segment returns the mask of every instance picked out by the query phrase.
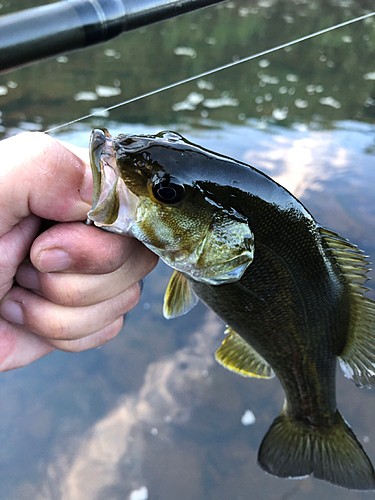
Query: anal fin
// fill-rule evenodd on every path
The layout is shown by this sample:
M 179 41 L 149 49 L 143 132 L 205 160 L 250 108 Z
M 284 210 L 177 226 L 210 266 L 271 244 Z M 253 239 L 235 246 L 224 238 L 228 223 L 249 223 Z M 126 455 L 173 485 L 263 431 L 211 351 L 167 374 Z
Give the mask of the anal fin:
M 272 378 L 274 375 L 273 371 L 269 364 L 239 335 L 229 327 L 226 330 L 227 336 L 221 346 L 216 352 L 215 357 L 218 362 L 228 369 L 242 375 L 247 377 L 266 378 Z

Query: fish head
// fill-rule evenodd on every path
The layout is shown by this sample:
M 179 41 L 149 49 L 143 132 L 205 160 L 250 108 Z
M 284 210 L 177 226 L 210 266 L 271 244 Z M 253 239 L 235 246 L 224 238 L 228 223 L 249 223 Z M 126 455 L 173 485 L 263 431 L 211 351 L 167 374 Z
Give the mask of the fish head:
M 215 197 L 215 183 L 209 182 L 206 172 L 202 172 L 196 147 L 187 142 L 178 134 L 171 132 L 162 132 L 154 136 L 121 134 L 116 138 L 111 137 L 107 130 L 93 130 L 90 142 L 90 154 L 94 183 L 93 207 L 87 216 L 98 226 L 109 231 L 135 237 L 163 259 L 168 265 L 198 281 L 213 284 L 221 284 L 239 280 L 254 257 L 254 239 L 246 218 L 231 208 L 223 206 Z

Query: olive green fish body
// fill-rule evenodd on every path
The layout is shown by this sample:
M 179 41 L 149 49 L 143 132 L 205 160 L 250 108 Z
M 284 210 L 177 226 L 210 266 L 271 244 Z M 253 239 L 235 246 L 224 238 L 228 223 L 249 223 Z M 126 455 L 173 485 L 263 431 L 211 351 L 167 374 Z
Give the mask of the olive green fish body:
M 280 380 L 286 393 L 289 414 L 294 418 L 305 421 L 316 426 L 331 422 L 336 409 L 335 394 L 335 377 L 336 357 L 333 353 L 332 338 L 329 334 L 335 327 L 332 323 L 332 313 L 325 315 L 323 310 L 327 307 L 318 300 L 307 303 L 300 295 L 299 300 L 292 300 L 298 291 L 291 283 L 277 260 L 265 277 L 262 271 L 265 265 L 270 263 L 270 250 L 256 247 L 256 256 L 252 265 L 237 284 L 220 285 L 216 291 L 213 286 L 195 282 L 192 287 L 199 297 L 225 321 L 238 334 L 245 340 L 266 360 Z M 266 290 L 256 284 L 262 283 L 267 286 Z M 243 286 L 252 293 L 245 292 Z M 321 312 L 317 312 L 320 306 Z
M 274 421 L 261 444 L 258 459 L 262 469 L 280 477 L 297 477 L 311 474 L 341 486 L 357 489 L 375 489 L 375 473 L 369 458 L 336 407 L 335 375 L 337 358 L 346 375 L 361 387 L 375 385 L 375 303 L 364 296 L 368 261 L 356 247 L 335 233 L 319 226 L 312 216 L 296 198 L 266 175 L 245 164 L 211 152 L 190 143 L 177 134 L 166 132 L 153 136 L 122 135 L 113 140 L 107 131 L 95 130 L 92 135 L 91 154 L 95 188 L 93 207 L 88 216 L 95 224 L 108 230 L 136 237 L 156 253 L 175 270 L 168 286 L 164 302 L 164 316 L 173 318 L 190 310 L 200 297 L 228 326 L 226 338 L 216 354 L 216 359 L 227 368 L 243 375 L 267 378 L 277 375 L 285 392 L 285 404 L 280 414 Z
M 271 366 L 282 383 L 287 396 L 289 413 L 295 418 L 304 419 L 314 425 L 332 421 L 335 410 L 335 376 L 336 356 L 340 354 L 346 342 L 345 333 L 348 329 L 349 313 L 347 285 L 340 275 L 339 270 L 323 245 L 316 223 L 293 203 L 293 217 L 286 210 L 282 215 L 277 208 L 259 200 L 247 204 L 247 216 L 256 237 L 254 259 L 239 282 L 226 285 L 212 286 L 190 280 L 196 294 L 261 355 Z M 252 217 L 252 212 L 257 214 L 256 218 Z

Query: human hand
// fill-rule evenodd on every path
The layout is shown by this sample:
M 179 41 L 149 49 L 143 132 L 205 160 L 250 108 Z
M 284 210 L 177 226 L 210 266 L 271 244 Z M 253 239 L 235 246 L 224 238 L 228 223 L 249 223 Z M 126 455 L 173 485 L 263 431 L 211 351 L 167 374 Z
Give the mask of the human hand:
M 82 223 L 91 206 L 92 188 L 91 171 L 85 161 L 88 152 L 55 140 L 43 133 L 24 133 L 0 142 L 0 156 L 2 163 L 0 170 L 0 372 L 26 365 L 56 349 L 76 352 L 99 346 L 111 339 L 121 330 L 124 314 L 137 304 L 140 293 L 138 282 L 155 267 L 158 258 L 135 239 L 119 236 Z M 43 220 L 58 222 L 40 235 Z

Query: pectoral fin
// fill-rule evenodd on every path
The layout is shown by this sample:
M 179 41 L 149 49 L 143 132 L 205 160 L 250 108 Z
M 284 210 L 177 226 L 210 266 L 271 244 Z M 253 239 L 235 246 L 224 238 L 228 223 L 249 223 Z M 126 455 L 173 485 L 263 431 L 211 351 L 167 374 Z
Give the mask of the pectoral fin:
M 320 228 L 321 235 L 338 263 L 343 274 L 347 280 L 350 288 L 350 321 L 346 344 L 340 355 L 340 365 L 346 377 L 351 379 L 360 387 L 375 386 L 375 302 L 364 295 L 368 289 L 362 285 L 369 279 L 366 275 L 369 263 L 360 249 L 335 233 L 326 229 Z
M 173 273 L 166 290 L 164 298 L 164 304 L 163 311 L 164 317 L 168 319 L 182 315 L 186 313 L 196 305 L 199 299 L 195 293 L 191 288 L 189 283 L 185 277 L 181 272 L 175 270 Z
M 235 332 L 229 327 L 226 331 L 228 334 L 221 346 L 217 351 L 215 356 L 217 361 L 228 369 L 247 377 L 266 378 L 271 378 L 274 376 L 274 372 L 270 366 L 256 351 Z

